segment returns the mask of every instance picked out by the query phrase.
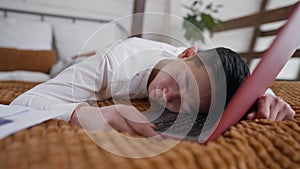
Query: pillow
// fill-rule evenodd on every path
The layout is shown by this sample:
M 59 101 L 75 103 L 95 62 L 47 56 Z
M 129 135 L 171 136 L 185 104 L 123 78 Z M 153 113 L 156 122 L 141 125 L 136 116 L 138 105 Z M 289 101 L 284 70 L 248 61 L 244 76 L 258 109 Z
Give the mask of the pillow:
M 98 23 L 83 23 L 77 22 L 73 24 L 60 23 L 56 23 L 53 25 L 54 29 L 54 34 L 55 44 L 57 51 L 59 60 L 66 62 L 71 61 L 72 57 L 80 54 L 85 53 L 99 49 L 101 49 L 114 42 L 118 40 L 123 36 L 124 36 L 116 25 L 112 23 L 108 24 Z
M 47 74 L 40 72 L 25 71 L 19 70 L 15 70 L 17 71 L 11 71 L 1 72 L 0 70 L 0 80 L 16 80 L 20 81 L 37 82 L 42 82 L 46 81 L 50 79 L 50 76 Z
M 52 65 L 56 63 L 56 52 L 53 50 L 24 50 L 9 48 L 0 48 L 0 71 L 6 71 L 21 70 L 34 71 L 46 73 L 49 73 L 52 66 Z
M 51 25 L 50 23 L 40 22 L 31 21 L 23 19 L 5 18 L 0 18 L 0 46 L 2 47 L 13 48 L 23 49 L 40 50 L 51 50 L 52 48 L 52 30 Z

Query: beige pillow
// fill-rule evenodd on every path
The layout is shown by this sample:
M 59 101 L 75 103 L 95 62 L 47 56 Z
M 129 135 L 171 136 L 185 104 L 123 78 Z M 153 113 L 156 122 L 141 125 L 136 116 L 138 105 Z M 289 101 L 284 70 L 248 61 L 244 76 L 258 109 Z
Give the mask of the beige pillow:
M 11 48 L 0 48 L 0 71 L 10 71 L 19 70 L 36 71 L 38 72 L 49 73 L 52 66 L 52 65 L 56 63 L 56 52 L 53 50 L 23 50 Z

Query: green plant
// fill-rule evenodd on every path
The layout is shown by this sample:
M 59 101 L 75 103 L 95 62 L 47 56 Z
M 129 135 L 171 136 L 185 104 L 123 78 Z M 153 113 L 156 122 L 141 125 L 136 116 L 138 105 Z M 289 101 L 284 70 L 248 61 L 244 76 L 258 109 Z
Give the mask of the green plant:
M 218 13 L 220 7 L 221 9 L 222 5 L 219 4 L 217 5 L 212 4 L 214 3 L 204 4 L 202 0 L 192 0 L 192 3 L 189 5 L 183 5 L 184 8 L 188 9 L 188 14 L 184 18 L 185 20 L 183 24 L 183 28 L 185 29 L 185 33 L 184 35 L 187 39 L 188 40 L 195 41 L 200 40 L 205 43 L 203 32 L 208 31 L 212 37 L 212 30 L 216 28 L 218 26 L 224 27 L 224 23 L 221 20 L 214 17 L 213 14 Z

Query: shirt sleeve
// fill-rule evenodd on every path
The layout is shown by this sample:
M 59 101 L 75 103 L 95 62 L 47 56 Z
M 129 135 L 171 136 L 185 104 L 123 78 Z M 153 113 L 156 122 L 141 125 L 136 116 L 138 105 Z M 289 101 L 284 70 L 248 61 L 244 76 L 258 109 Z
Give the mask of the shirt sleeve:
M 107 80 L 106 72 L 106 61 L 105 57 L 102 52 L 97 52 L 97 54 L 86 59 L 82 62 L 74 65 L 68 68 L 54 78 L 48 81 L 37 86 L 21 95 L 14 100 L 10 105 L 20 105 L 37 109 L 42 110 L 63 110 L 67 112 L 66 114 L 57 118 L 69 121 L 70 116 L 76 108 L 81 105 L 89 105 L 84 101 L 86 101 L 102 88 L 104 88 Z

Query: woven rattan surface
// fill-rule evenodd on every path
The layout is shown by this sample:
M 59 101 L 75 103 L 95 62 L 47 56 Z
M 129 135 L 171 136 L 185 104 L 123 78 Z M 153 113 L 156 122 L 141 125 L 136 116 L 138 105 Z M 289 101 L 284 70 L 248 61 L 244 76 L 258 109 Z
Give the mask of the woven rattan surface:
M 201 168 L 205 169 L 212 168 L 270 168 L 274 169 L 289 168 L 300 168 L 300 82 L 275 82 L 272 86 L 273 91 L 280 97 L 290 103 L 297 113 L 295 120 L 277 122 L 273 122 L 266 120 L 242 121 L 232 127 L 215 141 L 206 145 L 202 145 L 193 142 L 183 141 L 165 153 L 156 156 L 145 158 L 131 158 L 115 155 L 96 145 L 86 134 L 82 129 L 62 121 L 56 120 L 51 120 L 19 132 L 7 137 L 0 141 L 0 169 L 15 168 L 21 169 L 24 168 L 61 168 L 65 169 L 88 168 L 160 168 L 164 169 L 171 168 Z M 161 141 L 152 140 L 148 141 L 142 139 L 133 141 L 115 132 L 94 132 L 91 135 L 98 139 L 103 143 L 121 151 L 125 154 L 132 155 L 137 153 L 144 154 L 169 145 L 174 143 L 174 140 L 169 139 Z M 19 91 L 26 91 L 24 85 L 16 85 L 22 89 L 11 88 L 8 90 L 17 94 L 9 94 L 12 98 L 17 96 Z M 140 109 L 144 109 L 149 106 L 143 100 L 134 101 L 136 106 Z M 101 106 L 113 104 L 109 101 L 99 103 Z M 7 89 L 0 88 L 0 93 L 3 94 Z M 1 82 L 0 86 L 8 85 Z
M 13 101 L 16 97 L 38 84 L 39 83 L 31 82 L 13 81 L 0 81 L 0 104 L 8 104 Z

